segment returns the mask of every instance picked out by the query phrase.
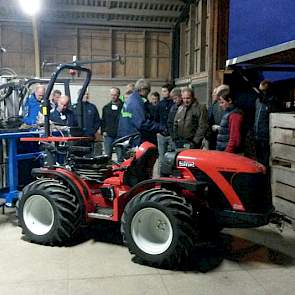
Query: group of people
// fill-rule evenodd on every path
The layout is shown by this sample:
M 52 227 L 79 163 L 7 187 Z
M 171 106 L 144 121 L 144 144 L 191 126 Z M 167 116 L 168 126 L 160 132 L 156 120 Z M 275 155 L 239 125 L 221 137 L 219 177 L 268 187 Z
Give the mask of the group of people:
M 78 125 L 78 105 L 71 106 L 69 96 L 63 95 L 60 90 L 56 89 L 55 91 L 54 89 L 50 98 L 50 107 L 49 118 L 51 122 L 57 125 L 61 125 L 66 126 L 73 127 Z M 26 101 L 24 108 L 24 115 L 23 122 L 27 125 L 31 126 L 44 123 L 44 118 L 41 109 L 43 105 L 43 99 L 45 92 L 45 86 L 41 85 L 37 85 L 35 92 L 30 95 Z M 100 117 L 96 106 L 89 101 L 89 93 L 85 93 L 82 100 L 83 105 L 84 121 L 84 135 L 94 137 L 101 124 Z
M 159 167 L 161 167 L 164 155 L 169 150 L 184 148 L 201 148 L 206 145 L 209 149 L 234 153 L 242 153 L 245 136 L 243 128 L 243 111 L 237 107 L 228 85 L 221 85 L 215 88 L 212 94 L 212 103 L 207 110 L 206 105 L 199 102 L 192 88 L 173 88 L 168 84 L 162 85 L 161 94 L 154 92 L 150 94 L 151 86 L 147 80 L 141 79 L 134 84 L 128 84 L 126 92 L 122 96 L 119 88 L 113 86 L 110 90 L 110 102 L 105 105 L 102 110 L 102 117 L 100 117 L 96 106 L 89 102 L 88 92 L 83 98 L 83 106 L 85 135 L 94 137 L 98 134 L 103 136 L 105 154 L 111 156 L 113 142 L 118 138 L 129 135 L 135 132 L 139 132 L 141 137 L 136 144 L 147 140 L 157 145 L 159 153 Z M 268 127 L 269 113 L 273 111 L 272 106 L 272 96 L 269 90 L 271 85 L 270 81 L 262 81 L 259 88 L 262 94 L 257 98 L 254 130 L 255 134 L 257 157 L 258 161 L 266 165 L 268 160 Z M 76 126 L 78 113 L 77 107 L 70 107 L 70 101 L 69 97 L 62 95 L 59 90 L 54 90 L 51 97 L 50 121 L 69 126 Z M 28 99 L 26 103 L 27 114 L 24 118 L 25 123 L 31 125 L 36 123 L 40 109 L 45 90 L 44 86 L 38 86 L 35 91 Z M 117 154 L 118 158 L 122 160 L 122 155 Z

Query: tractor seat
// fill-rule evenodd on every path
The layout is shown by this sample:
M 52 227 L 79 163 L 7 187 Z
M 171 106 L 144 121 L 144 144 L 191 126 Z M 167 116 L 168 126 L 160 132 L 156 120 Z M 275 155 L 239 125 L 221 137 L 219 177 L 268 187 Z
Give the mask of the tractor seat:
M 71 160 L 76 164 L 89 165 L 93 165 L 93 164 L 97 165 L 106 164 L 108 163 L 110 159 L 109 156 L 105 155 L 98 155 L 100 156 L 89 157 L 71 156 Z

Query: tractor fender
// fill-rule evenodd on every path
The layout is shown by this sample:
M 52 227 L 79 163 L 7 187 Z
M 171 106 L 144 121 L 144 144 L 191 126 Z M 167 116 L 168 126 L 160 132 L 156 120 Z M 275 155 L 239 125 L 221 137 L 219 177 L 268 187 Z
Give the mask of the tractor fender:
M 35 168 L 31 170 L 34 177 L 46 176 L 61 180 L 65 183 L 68 184 L 78 198 L 80 206 L 81 206 L 83 214 L 83 220 L 87 221 L 87 212 L 93 211 L 94 205 L 91 201 L 90 203 L 91 198 L 90 197 L 91 193 L 88 188 L 86 184 L 74 174 L 70 171 L 63 168 L 57 168 L 53 169 L 45 168 Z
M 126 193 L 125 193 L 123 198 L 120 198 L 120 199 L 121 204 L 117 207 L 121 208 L 120 212 L 119 213 L 119 218 L 123 213 L 124 209 L 127 204 L 133 197 L 146 190 L 149 190 L 160 186 L 165 185 L 166 187 L 170 185 L 175 188 L 180 189 L 188 190 L 194 192 L 196 192 L 200 190 L 200 189 L 204 189 L 208 184 L 207 182 L 201 181 L 186 180 L 177 178 L 166 178 L 162 177 L 164 178 L 158 178 L 146 180 L 141 182 L 137 184 L 133 187 Z

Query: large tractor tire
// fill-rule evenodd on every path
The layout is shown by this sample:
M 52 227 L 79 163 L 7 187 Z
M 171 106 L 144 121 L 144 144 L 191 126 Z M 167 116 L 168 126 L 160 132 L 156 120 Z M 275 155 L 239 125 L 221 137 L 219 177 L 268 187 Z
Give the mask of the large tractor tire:
M 132 255 L 133 253 L 138 262 L 152 266 L 168 268 L 175 268 L 186 265 L 193 249 L 198 236 L 196 226 L 193 221 L 191 206 L 174 192 L 163 189 L 151 189 L 136 196 L 126 205 L 121 222 L 121 231 L 124 241 Z
M 82 221 L 82 209 L 76 195 L 72 194 L 69 188 L 59 181 L 54 179 L 39 179 L 26 186 L 23 190 L 19 203 L 18 210 L 18 216 L 20 225 L 26 238 L 32 242 L 47 245 L 64 245 L 73 235 L 79 227 Z

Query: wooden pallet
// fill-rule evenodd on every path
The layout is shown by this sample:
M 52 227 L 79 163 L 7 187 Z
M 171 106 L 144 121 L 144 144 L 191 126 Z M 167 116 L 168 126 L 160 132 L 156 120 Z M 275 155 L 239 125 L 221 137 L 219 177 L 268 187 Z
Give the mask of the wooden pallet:
M 271 155 L 270 161 L 272 177 L 272 184 L 273 202 L 277 210 L 281 211 L 290 217 L 295 218 L 295 113 L 275 113 L 270 115 L 270 133 Z

